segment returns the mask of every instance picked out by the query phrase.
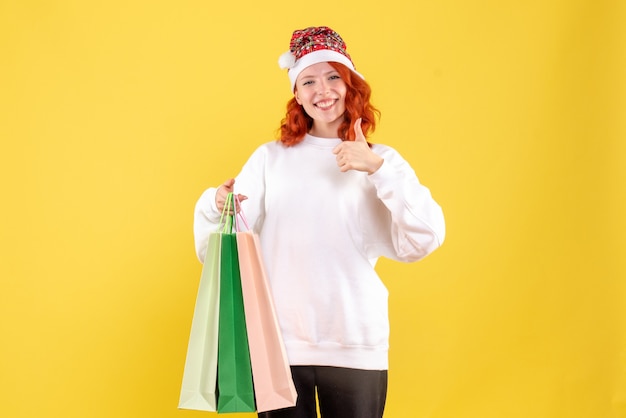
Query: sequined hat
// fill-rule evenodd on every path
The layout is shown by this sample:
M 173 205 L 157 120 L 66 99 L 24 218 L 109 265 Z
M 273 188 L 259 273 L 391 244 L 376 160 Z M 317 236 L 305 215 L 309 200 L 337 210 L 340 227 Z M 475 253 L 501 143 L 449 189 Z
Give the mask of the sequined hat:
M 291 84 L 291 90 L 294 91 L 295 83 L 300 72 L 311 65 L 323 62 L 337 62 L 346 66 L 361 78 L 365 78 L 357 72 L 349 54 L 346 51 L 346 44 L 337 32 L 326 26 L 319 27 L 311 27 L 293 32 L 290 44 L 290 49 L 279 57 L 278 63 L 281 69 L 288 69 L 288 73 Z

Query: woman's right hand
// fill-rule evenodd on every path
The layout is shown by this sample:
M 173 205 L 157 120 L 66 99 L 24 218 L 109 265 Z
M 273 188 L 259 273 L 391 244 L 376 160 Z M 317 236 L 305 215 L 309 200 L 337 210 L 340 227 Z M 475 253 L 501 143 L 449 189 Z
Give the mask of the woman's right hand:
M 215 197 L 215 200 L 218 211 L 221 212 L 223 211 L 225 206 L 226 200 L 228 194 L 233 192 L 234 185 L 235 181 L 234 179 L 229 179 L 222 184 L 217 190 Z M 240 203 L 241 202 L 247 199 L 247 196 L 241 195 L 243 194 L 238 194 L 237 197 Z M 241 209 L 237 206 L 237 213 Z

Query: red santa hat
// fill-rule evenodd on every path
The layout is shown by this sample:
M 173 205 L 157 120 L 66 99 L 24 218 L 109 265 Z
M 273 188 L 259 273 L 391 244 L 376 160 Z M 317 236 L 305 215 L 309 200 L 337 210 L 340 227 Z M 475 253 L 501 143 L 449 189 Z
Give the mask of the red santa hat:
M 294 91 L 295 83 L 300 72 L 311 65 L 323 62 L 337 62 L 346 66 L 361 78 L 365 78 L 357 72 L 349 54 L 346 51 L 346 44 L 337 32 L 325 26 L 320 27 L 311 27 L 293 32 L 290 44 L 290 50 L 282 54 L 278 61 L 280 68 L 284 69 L 288 69 L 288 73 L 291 84 L 291 90 Z

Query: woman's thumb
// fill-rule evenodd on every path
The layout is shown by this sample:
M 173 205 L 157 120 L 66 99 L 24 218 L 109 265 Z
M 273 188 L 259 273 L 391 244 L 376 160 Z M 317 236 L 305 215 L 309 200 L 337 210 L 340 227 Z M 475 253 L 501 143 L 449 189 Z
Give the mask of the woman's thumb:
M 355 141 L 367 142 L 362 130 L 361 126 L 362 122 L 362 118 L 358 118 L 355 123 L 354 126 L 355 137 Z

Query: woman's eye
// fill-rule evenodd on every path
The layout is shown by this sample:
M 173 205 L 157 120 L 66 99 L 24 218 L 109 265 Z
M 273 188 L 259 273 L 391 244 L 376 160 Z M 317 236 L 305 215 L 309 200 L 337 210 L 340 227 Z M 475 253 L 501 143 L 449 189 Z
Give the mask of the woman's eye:
M 313 83 L 314 82 L 310 80 L 308 81 L 303 82 L 303 84 L 301 85 L 305 86 L 309 85 Z
M 328 78 L 331 80 L 339 79 L 342 78 L 338 75 L 333 75 Z

